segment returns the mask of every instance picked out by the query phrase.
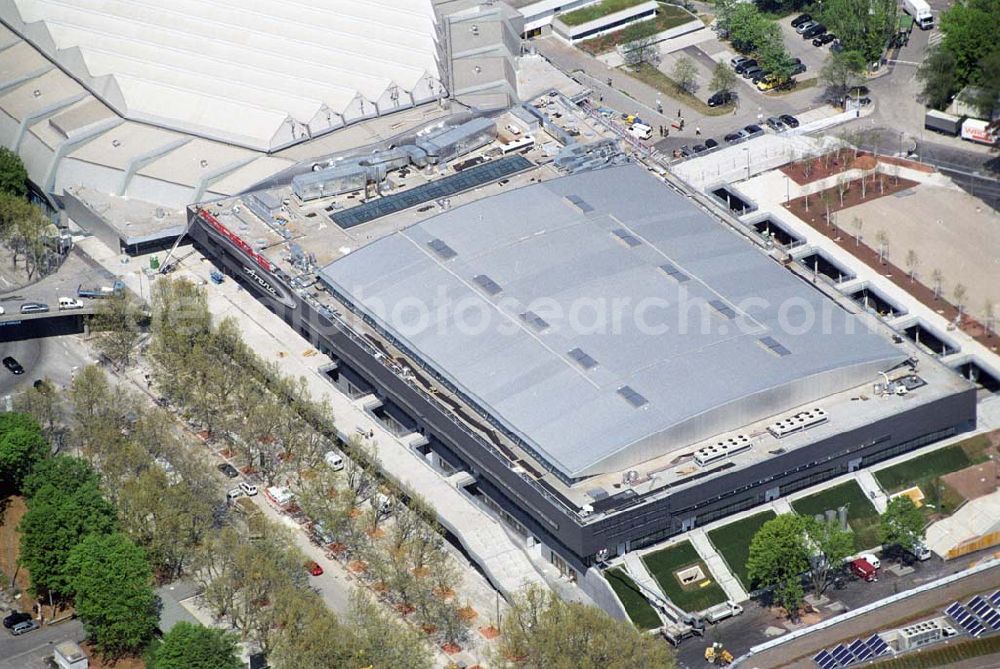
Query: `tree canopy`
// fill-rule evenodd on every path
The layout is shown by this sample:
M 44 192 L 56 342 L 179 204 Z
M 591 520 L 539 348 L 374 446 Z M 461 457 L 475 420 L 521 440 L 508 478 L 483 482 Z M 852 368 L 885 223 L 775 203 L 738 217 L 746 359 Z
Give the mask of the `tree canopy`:
M 2 413 L 0 417 L 0 487 L 12 492 L 20 491 L 25 478 L 30 474 L 35 465 L 48 454 L 49 446 L 38 424 L 30 415 L 22 413 Z
M 801 602 L 802 593 L 801 586 L 789 585 L 799 583 L 800 575 L 810 569 L 810 552 L 805 542 L 806 530 L 806 519 L 795 514 L 783 514 L 764 523 L 751 540 L 747 562 L 747 572 L 753 588 L 773 588 L 775 600 L 792 614 Z
M 37 594 L 48 593 L 54 600 L 73 596 L 73 588 L 68 567 L 68 560 L 71 550 L 86 537 L 93 534 L 102 535 L 112 532 L 117 527 L 113 509 L 103 497 L 93 474 L 72 463 L 74 458 L 63 456 L 42 462 L 29 477 L 25 486 L 33 492 L 27 499 L 27 510 L 19 525 L 21 540 L 20 564 L 29 569 L 33 591 Z M 81 479 L 73 479 L 68 476 L 75 473 L 82 473 Z M 41 482 L 41 476 L 53 475 L 52 479 Z
M 821 17 L 824 24 L 831 32 L 836 34 L 846 51 L 856 51 L 862 54 L 866 63 L 873 63 L 879 60 L 889 41 L 897 29 L 899 9 L 896 0 L 826 0 L 822 5 Z
M 857 51 L 845 51 L 838 53 L 831 53 L 824 63 L 819 76 L 820 80 L 826 87 L 831 96 L 837 99 L 843 98 L 853 87 L 858 85 L 862 82 L 866 65 L 864 55 Z
M 181 621 L 163 636 L 162 640 L 151 648 L 147 656 L 146 669 L 240 669 L 244 666 L 237 654 L 236 641 L 232 635 L 222 630 L 206 628 L 204 626 Z
M 70 552 L 67 562 L 67 570 L 74 597 L 75 610 L 83 623 L 88 637 L 102 654 L 115 657 L 139 651 L 149 643 L 158 625 L 158 600 L 152 588 L 152 572 L 143 550 L 137 546 L 124 534 L 113 533 L 105 535 L 92 534 L 84 539 Z
M 0 192 L 23 198 L 27 193 L 28 177 L 27 170 L 18 154 L 6 147 L 0 147 Z
M 932 107 L 943 108 L 949 104 L 954 95 L 970 84 L 978 89 L 968 101 L 975 106 L 984 118 L 989 118 L 1000 95 L 1000 39 L 1000 0 L 957 0 L 939 16 L 939 25 L 943 38 L 937 47 L 933 47 L 917 73 L 923 84 L 923 100 Z
M 501 633 L 496 662 L 497 666 L 525 669 L 623 669 L 635 667 L 653 667 L 671 669 L 676 666 L 672 651 L 662 640 L 642 634 L 627 622 L 615 620 L 599 609 L 574 602 L 563 601 L 555 593 L 529 587 L 514 600 L 501 625 Z
M 924 517 L 909 496 L 901 495 L 890 500 L 885 511 L 880 518 L 880 538 L 884 546 L 898 546 L 910 552 L 922 538 L 924 533 L 923 529 L 925 524 Z

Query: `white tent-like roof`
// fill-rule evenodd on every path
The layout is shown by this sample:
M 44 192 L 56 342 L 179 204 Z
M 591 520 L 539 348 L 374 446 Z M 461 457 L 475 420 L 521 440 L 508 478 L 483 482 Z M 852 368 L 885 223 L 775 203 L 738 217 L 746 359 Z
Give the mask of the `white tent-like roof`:
M 434 11 L 430 0 L 70 0 L 12 0 L 0 4 L 0 16 L 118 112 L 128 118 L 268 152 L 356 121 L 433 100 L 444 94 L 438 74 Z

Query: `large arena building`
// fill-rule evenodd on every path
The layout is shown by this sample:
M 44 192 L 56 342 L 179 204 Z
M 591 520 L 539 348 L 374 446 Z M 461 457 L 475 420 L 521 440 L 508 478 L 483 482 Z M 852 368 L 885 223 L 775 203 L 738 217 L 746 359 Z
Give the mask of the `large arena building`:
M 503 180 L 502 159 L 488 162 L 501 172 L 480 181 L 472 177 L 448 199 L 420 198 L 421 188 L 443 188 L 453 176 L 360 204 L 341 195 L 300 202 L 291 185 L 191 209 L 192 235 L 199 248 L 333 361 L 328 376 L 448 477 L 465 471 L 460 483 L 524 538 L 525 544 L 570 573 L 725 516 L 919 447 L 975 425 L 975 388 L 828 286 L 813 283 L 796 263 L 783 263 L 635 163 L 567 174 L 535 149 Z M 281 220 L 268 222 L 262 200 L 281 208 Z

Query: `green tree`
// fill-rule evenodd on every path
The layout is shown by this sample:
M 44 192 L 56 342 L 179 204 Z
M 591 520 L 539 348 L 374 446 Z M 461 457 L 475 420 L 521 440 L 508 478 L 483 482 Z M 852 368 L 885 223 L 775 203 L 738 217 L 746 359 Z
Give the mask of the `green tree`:
M 737 76 L 733 70 L 726 63 L 718 62 L 714 70 L 710 85 L 710 89 L 714 92 L 727 92 L 733 90 L 737 82 Z
M 23 255 L 24 269 L 29 280 L 48 267 L 47 261 L 51 254 L 51 242 L 57 234 L 55 227 L 43 211 L 22 197 L 9 194 L 0 190 L 0 237 L 12 252 L 12 262 L 15 269 Z
M 27 195 L 28 176 L 26 168 L 18 154 L 6 147 L 0 147 L 0 192 L 23 198 Z
M 152 573 L 144 552 L 122 533 L 113 533 L 106 535 L 91 535 L 82 540 L 70 553 L 67 561 L 67 570 L 74 597 L 74 607 L 85 628 L 88 637 L 102 654 L 111 657 L 118 657 L 140 651 L 151 641 L 158 624 L 158 601 L 152 587 Z
M 697 69 L 692 59 L 686 56 L 682 56 L 676 62 L 672 72 L 672 76 L 678 87 L 684 92 L 691 93 L 695 91 L 696 85 Z
M 758 49 L 757 58 L 759 65 L 767 71 L 781 83 L 788 81 L 791 77 L 796 64 L 784 45 L 781 39 L 769 39 L 763 42 Z
M 923 539 L 924 518 L 920 511 L 909 497 L 905 495 L 901 495 L 890 500 L 885 511 L 880 518 L 880 540 L 884 546 L 899 546 L 906 550 L 911 550 Z
M 25 482 L 25 489 L 33 492 L 27 500 L 27 510 L 20 523 L 21 545 L 19 563 L 30 571 L 33 591 L 38 595 L 48 594 L 51 600 L 62 600 L 73 595 L 73 589 L 67 566 L 70 552 L 84 538 L 92 534 L 102 535 L 112 532 L 116 526 L 113 509 L 103 497 L 92 472 L 72 463 L 75 458 L 61 456 L 41 463 Z M 82 472 L 82 480 L 69 480 L 65 475 Z M 40 476 L 54 475 L 51 480 L 40 482 Z
M 23 413 L 0 413 L 0 486 L 10 492 L 20 492 L 23 481 L 31 472 L 34 466 L 49 454 L 49 446 L 38 424 L 30 415 Z
M 812 566 L 810 571 L 813 590 L 817 595 L 821 595 L 829 585 L 831 575 L 842 567 L 846 558 L 852 554 L 854 550 L 853 533 L 843 529 L 837 520 L 826 521 L 821 523 L 812 518 L 806 518 L 805 523 L 808 547 L 814 551 L 811 560 Z
M 148 318 L 144 304 L 126 290 L 121 293 L 101 300 L 90 322 L 92 330 L 97 332 L 97 349 L 117 368 L 127 367 L 132 361 L 142 335 L 142 329 Z
M 636 667 L 652 667 L 671 669 L 676 666 L 672 651 L 662 640 L 642 634 L 629 623 L 613 619 L 599 609 L 574 602 L 565 602 L 552 592 L 530 586 L 514 599 L 501 624 L 501 633 L 494 666 L 524 669 L 622 669 Z
M 787 586 L 790 582 L 798 583 L 801 575 L 810 569 L 811 552 L 806 546 L 806 520 L 795 514 L 783 514 L 763 524 L 751 540 L 747 562 L 747 571 L 752 588 L 773 588 L 775 601 L 787 609 L 790 616 L 794 616 L 802 597 L 792 596 L 801 593 L 801 587 Z
M 865 65 L 864 55 L 857 51 L 846 51 L 839 53 L 832 53 L 827 58 L 819 74 L 820 81 L 826 88 L 831 97 L 840 100 L 854 87 L 860 84 L 863 80 Z
M 957 67 L 957 60 L 952 52 L 939 45 L 930 49 L 917 71 L 917 76 L 923 86 L 920 98 L 927 105 L 941 110 L 949 104 L 954 94 L 959 88 L 961 79 Z
M 846 51 L 859 51 L 865 59 L 866 64 L 878 61 L 885 49 L 889 39 L 895 32 L 897 28 L 899 10 L 896 0 L 826 0 L 822 6 L 822 21 L 839 39 Z
M 240 669 L 244 666 L 237 654 L 236 641 L 234 637 L 222 630 L 207 628 L 201 625 L 181 621 L 163 636 L 163 640 L 151 647 L 147 656 L 146 669 Z M 318 666 L 311 664 L 303 664 L 302 666 Z M 329 638 L 324 641 L 329 644 Z
M 659 60 L 659 52 L 655 38 L 657 31 L 655 21 L 642 21 L 631 25 L 623 31 L 624 44 L 623 48 L 625 64 L 630 67 L 638 67 L 645 63 L 656 64 Z

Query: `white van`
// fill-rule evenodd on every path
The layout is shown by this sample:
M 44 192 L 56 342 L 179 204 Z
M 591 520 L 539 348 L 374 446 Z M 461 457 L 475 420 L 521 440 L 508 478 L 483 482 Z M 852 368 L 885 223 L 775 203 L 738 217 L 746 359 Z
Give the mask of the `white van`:
M 58 297 L 58 306 L 59 310 L 67 310 L 83 308 L 84 305 L 81 300 L 75 298 L 65 297 Z
M 344 467 L 344 458 L 338 453 L 332 450 L 325 453 L 324 460 L 329 467 L 334 471 L 341 471 Z
M 628 131 L 630 135 L 638 139 L 649 140 L 652 136 L 652 128 L 646 124 L 636 123 L 629 127 Z

